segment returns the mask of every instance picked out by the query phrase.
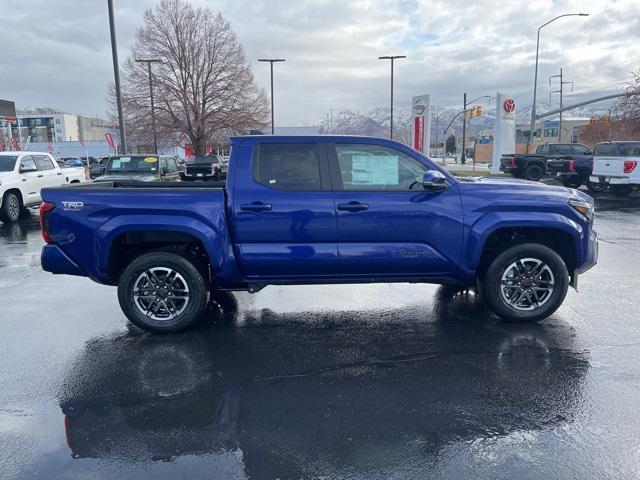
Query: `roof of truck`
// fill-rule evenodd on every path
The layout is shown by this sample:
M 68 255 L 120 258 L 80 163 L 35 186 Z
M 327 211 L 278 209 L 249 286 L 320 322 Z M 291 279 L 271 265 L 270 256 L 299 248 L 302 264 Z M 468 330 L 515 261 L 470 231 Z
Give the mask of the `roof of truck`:
M 229 140 L 233 143 L 237 143 L 248 140 L 254 141 L 265 140 L 276 140 L 290 142 L 304 142 L 315 141 L 319 139 L 340 141 L 349 140 L 353 140 L 358 142 L 369 141 L 380 141 L 398 144 L 407 147 L 407 145 L 399 141 L 386 138 L 369 136 L 345 135 L 337 135 L 333 134 L 329 135 L 275 135 L 265 134 L 263 135 L 245 135 L 231 136 Z

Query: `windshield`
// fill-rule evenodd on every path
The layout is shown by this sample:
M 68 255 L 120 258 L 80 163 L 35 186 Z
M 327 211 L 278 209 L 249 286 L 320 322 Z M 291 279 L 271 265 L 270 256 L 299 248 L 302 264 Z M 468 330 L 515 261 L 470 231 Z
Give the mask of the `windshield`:
M 0 156 L 0 172 L 10 172 L 14 170 L 15 164 L 17 157 L 18 156 Z
M 106 171 L 109 173 L 149 173 L 153 174 L 158 172 L 158 157 L 152 156 L 120 156 L 116 157 L 112 157 L 108 164 Z

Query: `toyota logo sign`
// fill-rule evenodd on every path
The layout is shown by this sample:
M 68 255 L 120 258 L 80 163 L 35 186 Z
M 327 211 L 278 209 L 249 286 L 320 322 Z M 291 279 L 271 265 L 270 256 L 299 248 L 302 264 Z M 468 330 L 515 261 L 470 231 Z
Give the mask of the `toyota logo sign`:
M 510 113 L 514 111 L 516 106 L 515 101 L 511 98 L 509 98 L 504 101 L 503 106 L 505 112 Z

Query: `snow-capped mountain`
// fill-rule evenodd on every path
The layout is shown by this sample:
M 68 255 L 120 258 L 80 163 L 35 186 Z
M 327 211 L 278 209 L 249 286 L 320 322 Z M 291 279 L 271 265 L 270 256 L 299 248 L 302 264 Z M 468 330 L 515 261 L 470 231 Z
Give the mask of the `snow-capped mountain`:
M 321 120 L 312 123 L 320 126 L 321 132 L 327 134 L 343 134 L 388 137 L 389 133 L 390 107 L 379 106 L 368 110 L 343 110 L 332 115 L 327 114 Z M 443 107 L 436 105 L 431 106 L 431 127 L 432 139 L 437 136 L 441 138 L 445 129 L 449 126 L 446 134 L 461 135 L 463 121 L 461 115 L 454 119 L 461 109 Z M 410 137 L 410 127 L 412 115 L 411 107 L 394 107 L 394 138 L 407 141 Z M 467 133 L 472 135 L 483 130 L 492 130 L 495 123 L 495 100 L 490 107 L 482 104 L 483 112 L 482 116 L 467 120 Z M 574 109 L 564 113 L 564 118 L 585 118 L 607 114 L 613 102 L 609 101 Z M 517 123 L 527 125 L 531 114 L 531 107 L 517 110 Z M 558 104 L 551 104 L 547 102 L 538 102 L 536 112 L 541 113 L 558 108 Z M 547 119 L 554 120 L 558 118 L 557 114 Z

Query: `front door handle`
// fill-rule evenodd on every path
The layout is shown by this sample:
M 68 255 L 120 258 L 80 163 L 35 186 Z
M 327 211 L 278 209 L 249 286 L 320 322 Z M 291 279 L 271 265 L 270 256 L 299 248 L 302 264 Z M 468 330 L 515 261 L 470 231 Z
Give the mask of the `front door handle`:
M 44 175 L 43 174 L 39 174 L 38 176 L 37 174 L 37 178 L 43 178 Z
M 368 210 L 369 206 L 368 204 L 355 201 L 352 201 L 347 203 L 341 203 L 337 205 L 337 209 L 343 211 L 356 212 L 361 211 Z
M 255 212 L 269 211 L 272 209 L 272 205 L 270 204 L 265 203 L 256 201 L 249 204 L 241 204 L 240 207 L 241 210 Z

